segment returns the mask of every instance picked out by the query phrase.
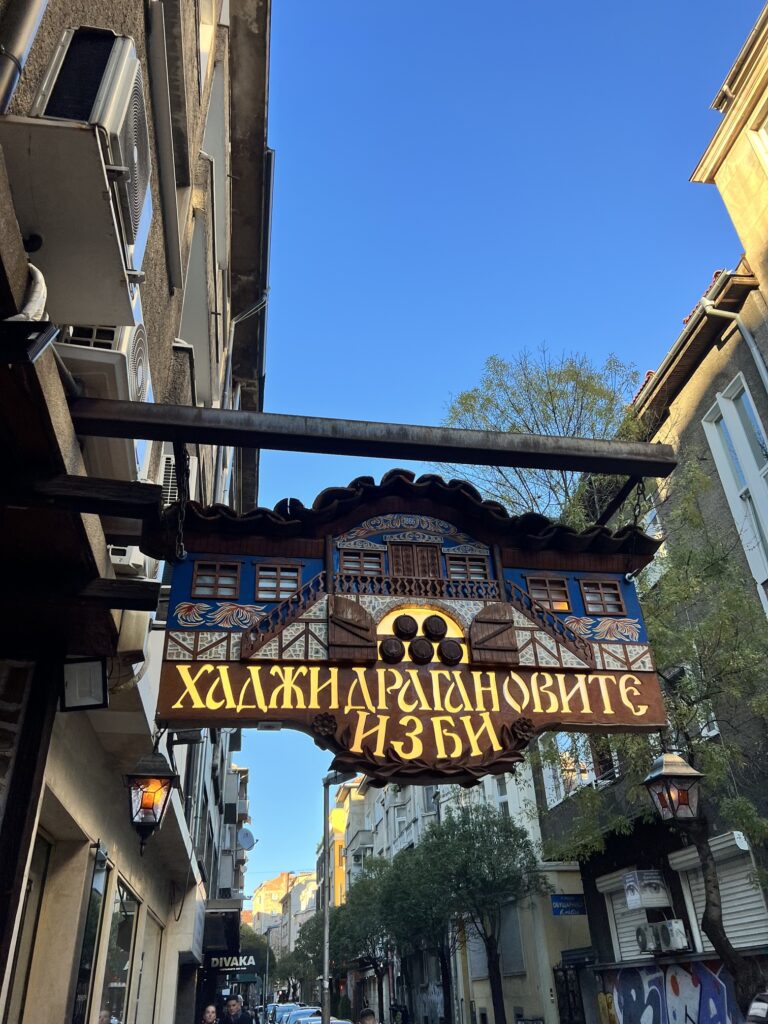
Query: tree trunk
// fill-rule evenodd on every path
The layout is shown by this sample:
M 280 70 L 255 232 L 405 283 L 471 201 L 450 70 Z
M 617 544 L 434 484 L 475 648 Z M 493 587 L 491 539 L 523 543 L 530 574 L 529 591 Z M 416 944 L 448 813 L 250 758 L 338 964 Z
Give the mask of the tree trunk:
M 733 980 L 737 1003 L 744 1016 L 755 993 L 765 987 L 765 977 L 757 961 L 743 956 L 734 948 L 727 935 L 723 924 L 721 895 L 715 860 L 708 842 L 709 827 L 707 821 L 697 821 L 684 827 L 696 845 L 702 870 L 705 894 L 705 907 L 701 922 L 701 926 Z
M 453 1000 L 451 967 L 449 953 L 447 945 L 444 941 L 439 944 L 438 955 L 440 969 L 442 989 L 443 1009 L 443 1015 L 445 1024 L 453 1024 Z
M 494 1017 L 494 1024 L 507 1024 L 503 995 L 503 989 L 498 944 L 495 934 L 481 934 L 485 946 Z
M 413 1021 L 414 1007 L 413 995 L 411 987 L 411 977 L 410 954 L 401 956 L 401 975 L 403 980 L 404 994 L 404 1001 L 409 1013 L 409 1018 Z
M 383 1023 L 386 1019 L 384 1005 L 384 983 L 385 969 L 378 966 L 375 970 L 377 985 L 378 1016 L 378 1020 Z

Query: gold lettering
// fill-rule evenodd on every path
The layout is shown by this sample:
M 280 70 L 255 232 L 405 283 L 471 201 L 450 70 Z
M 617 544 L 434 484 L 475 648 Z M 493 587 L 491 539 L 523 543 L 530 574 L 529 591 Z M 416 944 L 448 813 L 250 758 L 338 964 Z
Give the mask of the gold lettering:
M 588 683 L 592 683 L 593 681 L 597 681 L 599 686 L 602 700 L 604 713 L 611 715 L 615 714 L 611 702 L 610 694 L 608 690 L 608 681 L 612 682 L 615 686 L 616 681 L 615 676 L 610 674 L 592 674 L 588 676 Z
M 307 666 L 301 665 L 296 666 L 290 665 L 283 666 L 279 665 L 273 665 L 270 670 L 270 675 L 279 678 L 281 682 L 272 693 L 268 709 L 289 710 L 306 708 L 304 691 L 296 684 L 298 679 L 307 674 Z
M 260 676 L 261 670 L 261 665 L 248 665 L 249 677 L 244 683 L 241 689 L 236 710 L 238 714 L 245 710 L 254 710 L 257 708 L 263 712 L 267 712 L 267 706 L 264 695 Z M 250 704 L 245 703 L 246 696 L 249 685 L 253 692 L 253 699 L 254 703 Z
M 624 674 L 619 681 L 619 689 L 622 702 L 630 709 L 633 715 L 639 717 L 645 714 L 648 710 L 648 704 L 640 704 L 636 706 L 632 701 L 632 695 L 636 698 L 640 696 L 642 684 L 638 678 L 631 674 Z
M 368 712 L 357 710 L 358 720 L 354 738 L 350 750 L 355 753 L 361 753 L 363 749 L 362 744 L 369 736 L 376 736 L 376 744 L 372 754 L 376 757 L 383 757 L 387 726 L 389 715 L 376 716 L 376 724 L 369 729 L 365 729 L 368 717 Z
M 378 669 L 379 689 L 380 698 L 379 703 L 379 709 L 388 709 L 389 705 L 388 694 L 395 693 L 401 689 L 403 685 L 403 677 L 401 672 L 393 668 Z M 387 672 L 391 675 L 393 681 L 387 685 Z M 373 712 L 373 706 L 369 709 Z
M 410 731 L 405 732 L 406 739 L 411 741 L 410 750 L 406 750 L 405 742 L 397 740 L 392 742 L 392 747 L 399 756 L 406 760 L 417 759 L 423 752 L 423 744 L 420 737 L 423 732 L 423 724 L 421 720 L 415 716 L 411 715 L 407 715 L 400 720 L 400 724 L 405 728 L 408 724 L 412 725 Z
M 445 715 L 433 716 L 431 720 L 435 737 L 437 754 L 437 758 L 456 758 L 461 754 L 462 748 L 462 743 L 458 734 L 448 729 L 448 726 L 454 726 L 454 721 L 452 717 Z M 445 742 L 446 738 L 451 741 L 453 745 L 450 752 L 447 751 Z
M 499 697 L 498 688 L 495 671 L 472 671 L 472 677 L 474 682 L 475 698 L 475 706 L 476 710 L 481 712 L 486 710 L 499 711 Z M 485 696 L 486 692 L 491 697 L 491 705 L 490 709 L 486 709 L 485 704 Z M 484 674 L 488 677 L 488 684 L 483 685 L 481 681 Z
M 434 669 L 430 671 L 430 675 L 432 684 L 433 706 L 434 711 L 443 711 L 442 694 L 440 689 L 441 681 L 444 676 L 446 686 L 450 676 L 450 671 Z
M 552 690 L 554 682 L 550 673 L 546 672 L 534 672 L 531 677 L 531 687 L 533 695 L 533 711 L 540 713 L 552 713 L 558 711 L 559 705 L 556 697 Z M 548 698 L 548 706 L 544 708 L 541 702 L 541 695 L 546 695 Z
M 566 690 L 566 673 L 555 673 L 559 686 L 562 713 L 571 714 L 570 702 L 576 694 L 580 699 L 581 707 L 577 709 L 576 713 L 591 713 L 591 708 L 588 690 L 586 684 L 586 675 L 582 673 L 575 674 L 575 681 L 570 690 Z
M 456 670 L 451 673 L 453 680 L 450 684 L 444 696 L 444 709 L 451 714 L 455 714 L 462 710 L 471 711 L 473 708 L 465 687 L 461 671 Z M 458 692 L 460 700 L 459 704 L 455 706 L 450 702 L 455 691 Z
M 231 683 L 229 677 L 229 666 L 225 665 L 219 665 L 219 674 L 207 692 L 205 704 L 207 709 L 212 710 L 218 710 L 225 706 L 228 709 L 235 709 L 235 703 Z M 219 686 L 222 692 L 221 700 L 215 697 L 216 691 Z
M 201 666 L 196 675 L 192 678 L 189 665 L 179 664 L 177 667 L 181 679 L 185 686 L 184 691 L 173 706 L 173 709 L 179 709 L 183 707 L 184 698 L 188 695 L 191 697 L 192 702 L 191 706 L 196 709 L 203 709 L 205 705 L 197 690 L 197 686 L 202 676 L 214 670 L 213 664 L 205 664 Z
M 408 678 L 399 694 L 398 703 L 401 709 L 407 712 L 411 712 L 418 708 L 423 711 L 431 711 L 430 707 L 427 701 L 425 693 L 417 670 L 413 669 L 409 669 L 406 674 Z M 413 690 L 417 700 L 410 706 L 406 707 L 403 702 L 405 694 L 410 686 Z
M 311 666 L 309 670 L 310 674 L 310 695 L 307 707 L 311 709 L 320 709 L 319 697 L 322 691 L 330 689 L 327 705 L 328 710 L 337 710 L 339 705 L 338 694 L 338 667 L 328 667 L 328 677 L 323 683 L 319 683 L 320 666 Z
M 374 708 L 367 682 L 366 674 L 364 668 L 354 668 L 355 678 L 350 685 L 344 710 L 344 715 L 348 714 L 352 710 L 362 711 L 364 708 L 373 713 Z M 360 690 L 360 697 L 364 703 L 353 704 L 353 698 L 356 690 Z
M 527 683 L 521 676 L 514 672 L 510 671 L 505 678 L 502 689 L 503 696 L 507 703 L 519 714 L 527 707 L 530 701 L 530 694 Z M 510 691 L 510 685 L 511 681 L 515 683 L 520 691 L 521 696 L 519 701 L 514 698 Z
M 492 751 L 500 751 L 502 747 L 495 730 L 489 712 L 482 712 L 479 716 L 483 723 L 476 729 L 473 724 L 473 718 L 469 715 L 461 716 L 461 721 L 464 726 L 470 745 L 470 754 L 475 757 L 484 753 L 478 742 L 484 732 L 487 735 Z

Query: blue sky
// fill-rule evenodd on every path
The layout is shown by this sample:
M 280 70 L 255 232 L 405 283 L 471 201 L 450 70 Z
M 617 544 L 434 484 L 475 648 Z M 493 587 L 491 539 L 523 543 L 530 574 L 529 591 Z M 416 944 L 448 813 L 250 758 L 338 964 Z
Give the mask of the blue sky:
M 269 137 L 276 154 L 271 261 L 266 406 L 269 411 L 431 424 L 441 423 L 452 395 L 477 383 L 485 357 L 545 343 L 553 350 L 588 351 L 597 361 L 611 351 L 647 370 L 657 365 L 717 267 L 733 266 L 742 250 L 715 188 L 687 182 L 721 117 L 708 108 L 763 5 L 761 0 L 740 0 L 726 5 L 708 0 L 647 0 L 643 3 L 483 0 L 470 6 L 455 0 L 281 0 L 273 5 Z M 259 844 L 249 862 L 248 888 L 279 871 L 312 867 L 321 828 L 321 776 L 330 759 L 301 734 L 248 732 L 241 760 L 252 767 L 251 804 Z M 318 492 L 362 474 L 380 476 L 391 464 L 370 460 L 265 452 L 262 457 L 261 505 L 290 495 L 310 504 Z

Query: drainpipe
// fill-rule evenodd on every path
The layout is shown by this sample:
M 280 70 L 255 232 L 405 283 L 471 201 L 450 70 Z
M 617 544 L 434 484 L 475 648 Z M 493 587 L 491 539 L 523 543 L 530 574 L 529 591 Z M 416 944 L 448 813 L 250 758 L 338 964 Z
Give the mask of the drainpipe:
M 47 6 L 48 0 L 15 0 L 8 8 L 0 26 L 0 113 L 6 114 Z
M 754 362 L 764 390 L 768 395 L 768 366 L 751 332 L 746 325 L 741 315 L 737 313 L 716 308 L 710 299 L 702 298 L 701 303 L 705 315 L 717 317 L 728 320 L 736 324 L 749 350 Z

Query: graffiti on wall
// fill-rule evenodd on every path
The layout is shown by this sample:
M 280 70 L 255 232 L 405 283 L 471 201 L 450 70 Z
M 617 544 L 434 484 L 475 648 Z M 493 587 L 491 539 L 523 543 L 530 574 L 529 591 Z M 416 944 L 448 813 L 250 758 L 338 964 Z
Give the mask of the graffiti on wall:
M 623 968 L 602 973 L 608 1021 L 612 1024 L 743 1024 L 743 1018 L 736 1001 L 730 977 L 718 960 L 685 964 L 659 965 Z

